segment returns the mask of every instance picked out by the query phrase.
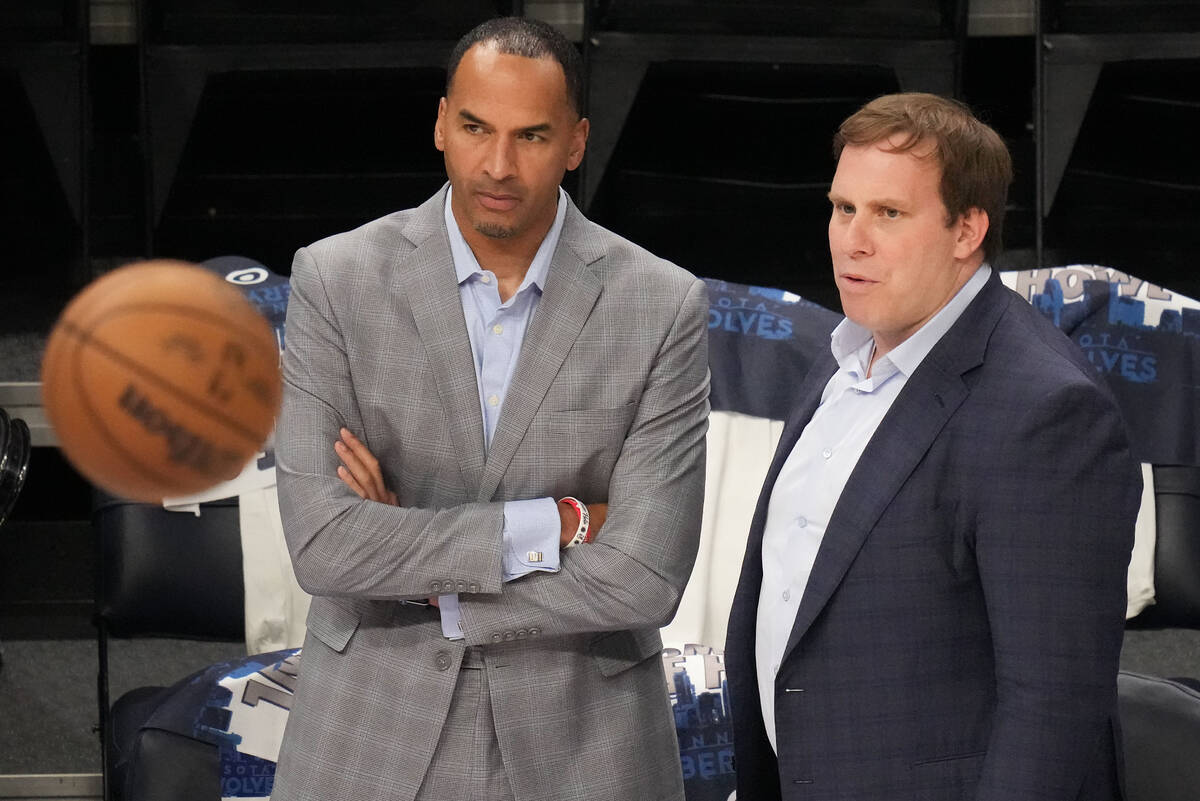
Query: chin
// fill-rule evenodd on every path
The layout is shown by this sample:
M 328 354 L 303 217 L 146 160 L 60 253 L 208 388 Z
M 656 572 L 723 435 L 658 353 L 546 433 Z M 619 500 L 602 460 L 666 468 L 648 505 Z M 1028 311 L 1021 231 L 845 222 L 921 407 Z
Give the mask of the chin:
M 498 223 L 482 222 L 477 222 L 474 226 L 477 232 L 488 238 L 495 239 L 505 239 L 510 238 L 517 232 L 514 226 L 506 226 Z

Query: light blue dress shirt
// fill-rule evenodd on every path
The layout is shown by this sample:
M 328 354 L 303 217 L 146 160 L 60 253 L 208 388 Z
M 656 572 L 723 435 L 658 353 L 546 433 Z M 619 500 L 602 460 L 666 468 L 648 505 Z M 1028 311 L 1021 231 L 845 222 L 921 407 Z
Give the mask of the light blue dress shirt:
M 451 209 L 451 190 L 447 190 L 444 215 L 475 367 L 486 442 L 490 446 L 516 366 L 524 337 L 539 302 L 549 272 L 551 260 L 562 231 L 566 209 L 565 192 L 560 188 L 555 219 L 534 257 L 519 288 L 506 302 L 501 302 L 496 275 L 482 269 L 459 228 Z M 553 497 L 505 502 L 504 509 L 502 573 L 504 581 L 510 581 L 536 571 L 556 572 L 559 568 L 560 517 Z M 461 612 L 457 594 L 438 596 L 443 635 L 451 639 L 462 639 Z
M 775 679 L 829 519 L 864 450 L 905 383 L 985 284 L 992 270 L 985 264 L 973 274 L 949 302 L 917 331 L 870 366 L 874 345 L 872 333 L 846 318 L 831 333 L 831 349 L 839 368 L 824 388 L 820 404 L 783 465 L 771 492 L 762 544 L 762 582 L 757 610 L 755 655 L 762 716 L 769 741 L 776 750 Z

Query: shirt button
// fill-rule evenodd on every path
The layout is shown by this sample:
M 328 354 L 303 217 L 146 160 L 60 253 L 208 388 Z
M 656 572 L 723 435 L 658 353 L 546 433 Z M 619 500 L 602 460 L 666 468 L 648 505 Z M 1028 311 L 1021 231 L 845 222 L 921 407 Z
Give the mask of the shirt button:
M 782 597 L 785 602 L 790 600 L 791 595 L 790 590 L 786 590 L 782 592 Z
M 775 663 L 773 664 L 772 665 L 772 672 L 774 673 L 778 673 L 779 669 L 779 663 Z
M 797 526 L 801 528 L 805 528 L 808 523 L 807 518 L 803 516 L 798 516 L 795 520 Z
M 823 458 L 827 459 L 831 458 L 832 454 L 832 449 L 827 448 L 822 451 Z
M 492 279 L 490 274 L 485 272 L 481 277 L 481 281 L 486 284 L 490 284 Z
M 489 405 L 494 407 L 498 405 L 499 401 L 498 395 L 494 394 L 488 397 L 487 401 Z
M 500 323 L 493 326 L 492 331 L 496 335 L 500 335 L 503 331 L 503 327 Z
M 438 651 L 435 657 L 435 666 L 440 671 L 445 671 L 451 666 L 451 659 L 448 653 L 444 651 Z

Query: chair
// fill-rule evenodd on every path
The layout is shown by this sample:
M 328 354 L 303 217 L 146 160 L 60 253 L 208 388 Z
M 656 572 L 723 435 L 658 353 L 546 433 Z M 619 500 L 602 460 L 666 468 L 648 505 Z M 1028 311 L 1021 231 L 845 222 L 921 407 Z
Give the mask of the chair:
M 117 799 L 168 799 L 183 801 L 220 798 L 215 750 L 172 732 L 143 726 L 171 691 L 160 687 L 142 687 L 125 694 L 109 707 L 108 647 L 110 638 L 159 637 L 237 641 L 244 639 L 242 557 L 237 499 L 201 504 L 201 515 L 167 511 L 155 505 L 136 503 L 97 494 L 92 520 L 98 547 L 98 584 L 96 616 L 99 660 L 98 697 L 106 801 Z
M 10 418 L 5 409 L 0 406 L 0 529 L 12 509 L 23 486 L 31 453 L 29 428 L 22 419 Z M 0 667 L 3 667 L 3 651 L 0 647 Z
M 1118 678 L 1120 717 L 1124 741 L 1126 801 L 1193 801 L 1200 786 L 1200 692 L 1182 682 L 1122 671 Z
M 1155 465 L 1153 469 L 1156 521 L 1154 565 L 1154 604 L 1146 608 L 1132 623 L 1137 628 L 1181 628 L 1200 629 L 1200 505 L 1200 466 Z
M 428 138 L 447 57 L 456 39 L 475 24 L 499 13 L 522 13 L 521 0 L 470 0 L 454 3 L 306 0 L 291 3 L 280 0 L 138 0 L 145 180 L 146 249 L 190 257 L 220 249 L 247 253 L 267 263 L 288 263 L 296 246 L 423 198 L 443 181 L 440 161 Z M 421 114 L 420 136 L 390 124 L 405 112 Z
M 5 409 L 0 408 L 0 527 L 4 523 L 12 509 L 23 486 L 31 454 L 31 444 L 30 431 L 27 425 L 22 419 L 9 417 Z

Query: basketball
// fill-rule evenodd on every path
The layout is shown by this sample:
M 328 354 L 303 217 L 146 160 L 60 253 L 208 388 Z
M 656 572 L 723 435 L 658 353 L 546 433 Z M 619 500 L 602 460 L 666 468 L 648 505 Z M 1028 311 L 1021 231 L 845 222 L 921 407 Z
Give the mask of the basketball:
M 43 407 L 65 456 L 90 482 L 120 497 L 147 502 L 198 492 L 237 475 L 268 439 L 282 398 L 278 346 L 272 327 L 236 288 L 202 267 L 182 262 L 159 260 L 123 266 L 93 281 L 68 303 L 49 335 L 41 372 Z

